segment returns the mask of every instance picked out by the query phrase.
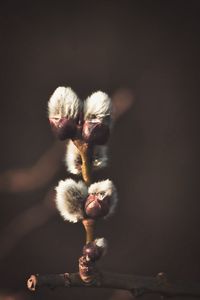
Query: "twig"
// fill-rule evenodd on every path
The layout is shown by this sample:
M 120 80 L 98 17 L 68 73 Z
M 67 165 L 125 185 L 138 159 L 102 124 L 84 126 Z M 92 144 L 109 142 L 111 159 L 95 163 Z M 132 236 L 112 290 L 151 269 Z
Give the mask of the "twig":
M 169 297 L 180 296 L 186 297 L 187 296 L 200 298 L 200 283 L 191 283 L 180 281 L 169 281 L 164 273 L 160 273 L 155 277 L 151 277 L 132 275 L 113 273 L 104 272 L 100 272 L 93 281 L 88 284 L 84 283 L 81 279 L 79 273 L 68 273 L 53 275 L 32 275 L 29 279 L 27 283 L 28 288 L 33 291 L 42 287 L 56 288 L 57 287 L 85 287 L 100 288 L 119 289 L 128 290 L 135 296 L 141 296 L 145 294 L 155 293 L 160 295 Z
M 27 284 L 29 290 L 34 291 L 39 288 L 45 286 L 50 288 L 63 287 L 84 287 L 103 288 L 127 290 L 131 292 L 135 296 L 140 296 L 151 293 L 169 297 L 180 296 L 187 297 L 187 296 L 200 298 L 200 283 L 191 283 L 179 281 L 170 282 L 164 273 L 160 273 L 155 277 L 140 276 L 115 273 L 101 272 L 96 269 L 95 261 L 88 260 L 86 256 L 82 256 L 79 260 L 79 273 L 68 273 L 53 275 L 33 275 L 28 279 Z M 82 175 L 83 179 L 88 186 L 91 184 L 91 166 L 93 151 L 93 146 L 78 138 L 73 141 L 80 153 L 82 161 Z M 94 238 L 94 220 L 86 219 L 82 221 L 86 231 L 86 242 L 91 242 Z
M 82 141 L 78 139 L 77 140 L 73 140 L 73 142 L 78 149 L 81 156 L 82 164 L 82 175 L 84 182 L 88 185 L 92 184 L 91 183 L 91 163 L 92 149 L 91 145 Z
M 94 240 L 94 234 L 95 220 L 91 219 L 84 219 L 82 222 L 86 232 L 86 243 L 91 242 Z
M 73 140 L 73 142 L 79 151 L 81 157 L 82 163 L 82 177 L 84 181 L 88 187 L 91 183 L 92 179 L 91 165 L 93 152 L 93 148 L 91 144 L 86 143 L 79 139 L 75 139 L 77 140 Z M 84 219 L 82 222 L 86 232 L 86 243 L 94 240 L 94 229 L 95 221 L 91 219 Z

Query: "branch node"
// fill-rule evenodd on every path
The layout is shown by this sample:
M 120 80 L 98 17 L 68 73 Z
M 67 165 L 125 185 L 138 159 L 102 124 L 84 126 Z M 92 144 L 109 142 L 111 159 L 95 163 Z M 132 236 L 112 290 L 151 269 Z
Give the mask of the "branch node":
M 157 274 L 156 277 L 157 282 L 159 286 L 168 286 L 170 285 L 168 279 L 167 274 L 163 272 L 161 272 Z
M 35 291 L 36 290 L 37 280 L 37 275 L 30 275 L 32 276 L 28 279 L 27 284 L 27 286 L 30 291 Z
M 98 277 L 98 272 L 94 262 L 90 261 L 92 260 L 86 260 L 88 259 L 84 256 L 83 256 L 79 258 L 79 274 L 81 279 L 84 283 L 85 284 L 90 286 L 95 284 L 96 286 L 96 282 Z
M 70 277 L 69 273 L 64 273 L 63 275 L 64 283 L 65 288 L 66 287 L 70 287 L 71 283 L 70 281 Z

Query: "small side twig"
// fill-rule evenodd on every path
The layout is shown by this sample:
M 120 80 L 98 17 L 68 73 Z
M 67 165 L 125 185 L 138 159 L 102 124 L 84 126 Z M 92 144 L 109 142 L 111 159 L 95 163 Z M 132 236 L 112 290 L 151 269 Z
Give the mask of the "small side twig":
M 200 283 L 191 283 L 180 281 L 169 281 L 163 273 L 159 273 L 156 277 L 152 277 L 132 275 L 114 273 L 104 272 L 100 272 L 94 279 L 93 281 L 88 284 L 81 280 L 79 273 L 68 273 L 53 275 L 32 275 L 29 279 L 27 283 L 28 288 L 32 291 L 34 291 L 42 287 L 56 288 L 57 287 L 87 287 L 100 288 L 121 289 L 128 290 L 135 296 L 140 296 L 151 293 L 169 297 L 180 296 L 186 297 L 187 296 L 200 298 Z

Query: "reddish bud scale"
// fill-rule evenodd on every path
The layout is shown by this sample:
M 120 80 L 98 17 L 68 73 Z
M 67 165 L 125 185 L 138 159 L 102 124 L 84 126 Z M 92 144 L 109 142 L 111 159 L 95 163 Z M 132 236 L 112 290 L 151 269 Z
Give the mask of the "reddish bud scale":
M 61 140 L 65 140 L 66 139 L 75 137 L 77 128 L 76 129 L 77 121 L 73 119 L 69 119 L 65 117 L 58 119 L 54 118 L 50 118 L 49 120 L 53 131 L 56 136 Z
M 83 255 L 87 258 L 85 259 L 90 260 L 94 262 L 95 262 L 95 261 L 100 259 L 103 253 L 103 249 L 102 247 L 98 247 L 95 242 L 90 242 L 86 244 L 83 248 Z
M 109 213 L 110 207 L 110 198 L 111 197 L 107 196 L 101 200 L 98 198 L 98 194 L 96 195 L 90 194 L 87 198 L 85 204 L 85 212 L 88 217 L 95 219 L 102 217 L 104 217 Z
M 90 121 L 86 120 L 84 123 L 82 133 L 83 138 L 87 143 L 91 143 L 99 145 L 101 145 L 105 144 L 108 140 L 110 133 L 109 127 L 101 122 L 97 121 Z
M 88 261 L 85 256 L 83 256 L 79 258 L 79 274 L 81 278 L 85 283 L 89 283 L 94 279 L 96 271 L 95 265 L 92 261 Z

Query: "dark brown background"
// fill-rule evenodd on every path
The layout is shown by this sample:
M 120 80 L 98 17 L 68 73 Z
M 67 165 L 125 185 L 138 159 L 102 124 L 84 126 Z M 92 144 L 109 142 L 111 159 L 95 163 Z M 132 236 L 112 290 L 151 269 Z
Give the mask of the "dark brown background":
M 200 23 L 200 1 L 62 1 L 42 1 L 3 1 L 0 6 L 0 38 L 1 42 L 0 55 L 0 134 L 1 138 L 0 159 L 0 172 L 13 168 L 31 166 L 54 141 L 47 119 L 46 104 L 51 93 L 58 85 L 70 85 L 83 99 L 97 89 L 110 93 L 123 86 L 133 88 L 135 96 L 134 106 L 116 124 L 111 141 L 111 163 L 108 172 L 114 180 L 119 192 L 120 202 L 115 216 L 106 222 L 101 222 L 98 227 L 98 234 L 107 238 L 109 242 L 109 250 L 107 255 L 101 262 L 101 266 L 107 270 L 148 275 L 155 275 L 160 271 L 165 271 L 171 278 L 200 281 L 200 229 L 199 137 Z M 24 290 L 26 278 L 33 273 L 57 273 L 77 270 L 77 262 L 84 240 L 82 226 L 65 223 L 57 214 L 45 224 L 24 237 L 0 262 L 0 289 Z M 45 186 L 36 191 L 16 194 L 0 193 L 0 235 L 16 215 L 42 200 L 49 186 Z M 59 289 L 52 292 L 44 290 L 28 297 L 32 299 L 108 299 L 111 295 L 111 291 L 101 290 L 63 290 Z M 158 299 L 157 297 L 147 296 L 144 299 Z M 64 176 L 62 169 L 59 177 Z

